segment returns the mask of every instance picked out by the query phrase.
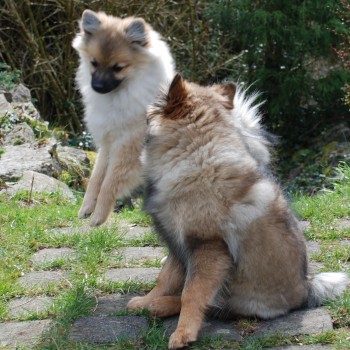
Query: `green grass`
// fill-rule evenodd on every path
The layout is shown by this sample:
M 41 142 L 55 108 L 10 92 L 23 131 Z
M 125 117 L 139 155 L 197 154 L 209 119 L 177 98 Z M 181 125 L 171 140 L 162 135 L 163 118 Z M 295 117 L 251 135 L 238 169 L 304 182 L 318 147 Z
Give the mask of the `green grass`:
M 142 237 L 126 242 L 125 231 L 120 222 L 148 227 L 151 219 L 137 207 L 133 210 L 125 209 L 117 215 L 113 214 L 110 224 L 87 231 L 80 227 L 88 222 L 77 219 L 77 214 L 81 201 L 80 197 L 76 203 L 65 200 L 57 193 L 30 196 L 29 192 L 22 192 L 11 198 L 5 195 L 0 196 L 0 322 L 9 320 L 7 304 L 11 299 L 23 296 L 45 295 L 54 296 L 54 305 L 48 310 L 41 313 L 33 313 L 17 319 L 22 320 L 42 319 L 49 317 L 55 321 L 36 350 L 79 349 L 85 350 L 106 349 L 165 349 L 168 341 L 161 321 L 156 321 L 145 313 L 150 325 L 149 330 L 136 340 L 132 341 L 120 340 L 117 344 L 103 345 L 72 344 L 68 340 L 69 330 L 75 319 L 81 316 L 91 314 L 96 304 L 96 297 L 112 293 L 130 294 L 145 293 L 153 287 L 155 283 L 127 282 L 116 282 L 106 281 L 103 277 L 105 272 L 111 267 L 122 266 L 122 257 L 115 252 L 119 248 L 127 246 L 159 246 L 159 242 L 155 234 L 151 230 Z M 323 264 L 325 271 L 350 271 L 350 245 L 339 244 L 341 239 L 350 238 L 350 229 L 336 227 L 339 219 L 350 218 L 350 169 L 344 165 L 342 169 L 342 179 L 335 184 L 334 191 L 320 194 L 314 197 L 298 197 L 294 204 L 294 208 L 302 218 L 310 221 L 311 225 L 306 233 L 307 239 L 317 239 L 321 246 L 321 253 L 312 255 L 312 259 Z M 243 342 L 230 342 L 219 339 L 206 339 L 193 345 L 190 349 L 224 349 L 255 350 L 277 346 L 297 344 L 330 344 L 337 349 L 346 349 L 350 347 L 349 331 L 350 327 L 350 290 L 340 298 L 327 304 L 334 323 L 335 330 L 315 336 L 286 337 L 277 335 L 268 337 L 254 338 L 250 336 L 257 324 L 257 319 L 241 319 L 236 324 L 243 335 Z M 57 285 L 40 288 L 25 289 L 16 283 L 19 277 L 28 272 L 39 269 L 50 270 L 64 270 L 68 275 L 68 279 Z M 76 251 L 73 259 L 58 259 L 48 264 L 34 265 L 31 261 L 31 255 L 43 248 L 54 248 L 57 247 L 70 247 Z M 160 261 L 141 263 L 146 267 L 160 267 Z M 73 233 L 58 234 L 58 229 L 72 228 Z M 125 315 L 131 314 L 126 310 Z

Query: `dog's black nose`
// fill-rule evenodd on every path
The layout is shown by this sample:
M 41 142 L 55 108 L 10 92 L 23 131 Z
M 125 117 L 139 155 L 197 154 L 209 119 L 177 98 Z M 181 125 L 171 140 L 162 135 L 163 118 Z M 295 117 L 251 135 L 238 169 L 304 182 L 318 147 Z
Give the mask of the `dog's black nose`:
M 101 82 L 97 81 L 92 81 L 91 85 L 94 90 L 99 93 L 103 93 L 101 94 L 107 93 L 111 91 L 111 89 Z
M 119 86 L 123 79 L 116 79 L 112 77 L 114 76 L 108 75 L 102 76 L 102 78 L 98 77 L 97 75 L 93 74 L 91 83 L 91 87 L 97 92 L 103 94 L 108 93 L 115 89 L 115 88 Z

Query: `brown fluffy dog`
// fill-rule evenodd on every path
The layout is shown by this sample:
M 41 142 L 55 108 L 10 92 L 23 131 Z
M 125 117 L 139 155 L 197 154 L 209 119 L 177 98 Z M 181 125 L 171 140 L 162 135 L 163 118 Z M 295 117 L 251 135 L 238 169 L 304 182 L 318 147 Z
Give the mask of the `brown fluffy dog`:
M 169 349 L 180 348 L 196 340 L 205 312 L 213 311 L 220 316 L 240 315 L 273 318 L 284 314 L 291 310 L 305 306 L 316 306 L 326 299 L 336 297 L 346 288 L 347 276 L 342 273 L 323 273 L 312 277 L 308 276 L 306 249 L 303 235 L 279 187 L 273 180 L 267 168 L 270 160 L 269 151 L 270 143 L 260 125 L 260 118 L 254 102 L 255 97 L 247 98 L 233 83 L 203 87 L 185 81 L 178 75 L 174 78 L 167 95 L 153 109 L 149 117 L 150 124 L 145 156 L 146 174 L 149 186 L 146 209 L 152 215 L 158 232 L 169 248 L 169 255 L 158 278 L 157 286 L 146 296 L 132 299 L 128 305 L 129 310 L 147 308 L 154 316 L 165 317 L 180 313 L 178 325 L 169 342 Z

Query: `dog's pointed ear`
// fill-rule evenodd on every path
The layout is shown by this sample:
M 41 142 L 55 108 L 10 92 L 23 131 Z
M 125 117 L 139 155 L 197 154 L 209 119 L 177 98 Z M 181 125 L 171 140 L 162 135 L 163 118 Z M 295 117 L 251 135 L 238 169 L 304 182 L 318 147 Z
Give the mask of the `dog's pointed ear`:
M 166 105 L 164 109 L 164 117 L 171 119 L 179 119 L 185 117 L 187 113 L 187 109 L 185 107 L 186 103 L 184 102 L 188 93 L 186 87 L 185 81 L 178 72 L 173 79 L 168 91 L 167 97 L 167 101 Z
M 225 98 L 224 106 L 228 109 L 233 109 L 234 105 L 233 106 L 233 101 L 236 91 L 236 86 L 234 83 L 230 82 L 226 82 L 218 85 L 214 85 L 214 89 Z
M 145 21 L 141 18 L 136 18 L 132 20 L 132 21 L 126 29 L 126 35 L 131 44 L 136 44 L 142 46 L 146 46 L 148 42 L 148 36 Z
M 87 35 L 91 35 L 97 31 L 100 28 L 101 22 L 97 16 L 98 15 L 94 12 L 90 10 L 85 10 L 82 15 L 82 27 L 84 31 Z
M 173 80 L 169 88 L 168 97 L 168 101 L 169 103 L 174 102 L 178 102 L 184 99 L 184 97 L 187 95 L 187 91 L 186 87 L 185 82 L 181 74 L 177 73 L 173 79 Z

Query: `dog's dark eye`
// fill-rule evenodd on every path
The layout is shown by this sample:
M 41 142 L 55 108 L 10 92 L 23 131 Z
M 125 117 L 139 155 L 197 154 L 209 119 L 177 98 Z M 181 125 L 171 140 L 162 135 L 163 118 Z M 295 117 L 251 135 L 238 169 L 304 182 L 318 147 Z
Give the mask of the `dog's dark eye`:
M 98 65 L 97 61 L 96 60 L 92 60 L 91 63 L 92 66 L 96 68 Z
M 118 72 L 119 72 L 125 67 L 120 66 L 117 64 L 116 64 L 112 66 L 112 70 L 117 73 Z

